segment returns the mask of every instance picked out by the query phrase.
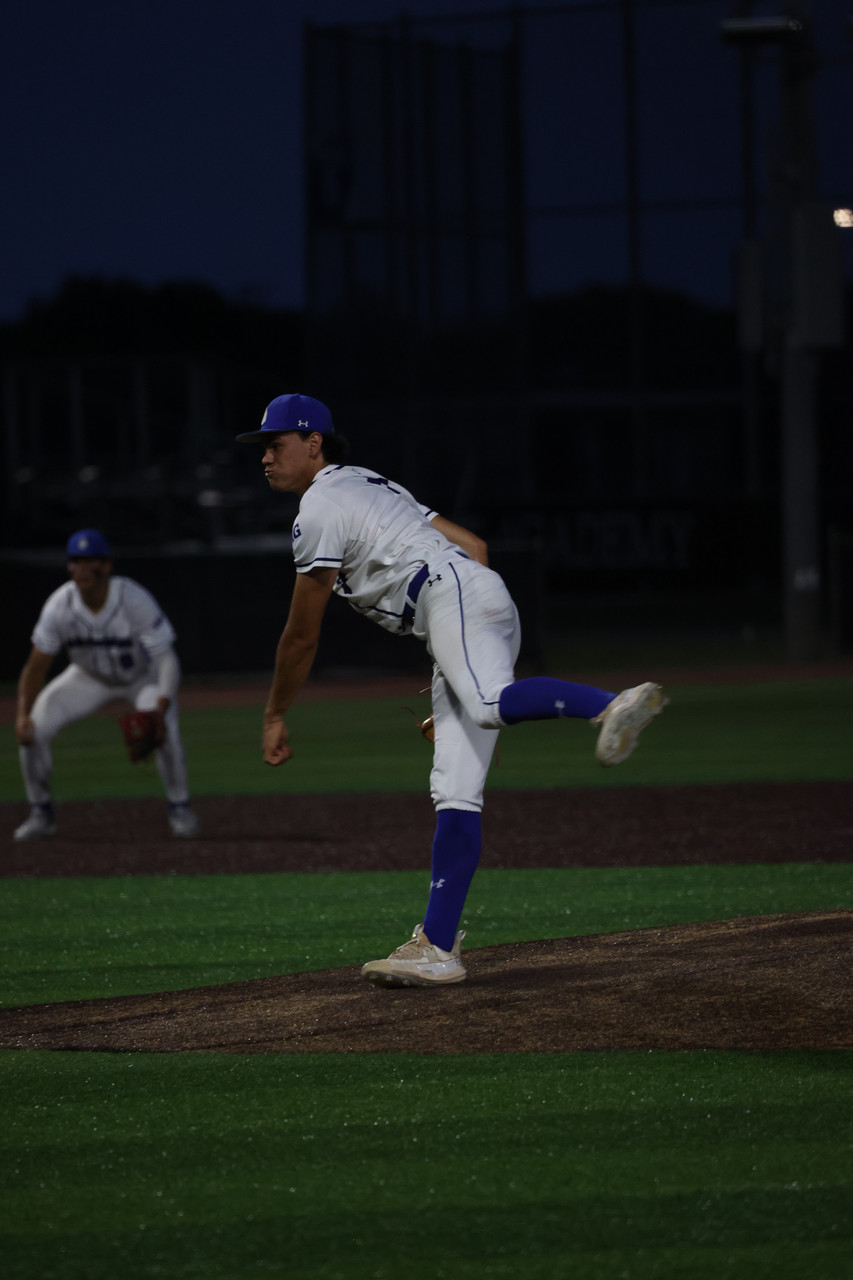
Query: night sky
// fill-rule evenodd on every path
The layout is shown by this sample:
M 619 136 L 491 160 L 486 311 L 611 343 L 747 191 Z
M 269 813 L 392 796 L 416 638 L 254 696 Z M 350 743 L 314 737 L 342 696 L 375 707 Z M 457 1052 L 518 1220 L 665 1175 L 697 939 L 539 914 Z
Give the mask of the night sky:
M 271 305 L 297 307 L 303 304 L 301 113 L 301 28 L 305 18 L 317 23 L 393 18 L 402 7 L 394 0 L 102 0 L 8 0 L 0 61 L 4 127 L 0 160 L 4 177 L 0 320 L 18 319 L 31 299 L 52 297 L 68 273 L 132 278 L 148 286 L 179 278 L 209 282 L 227 295 Z M 667 41 L 708 40 L 707 65 L 731 114 L 734 54 L 722 51 L 714 27 L 731 3 L 661 5 L 657 55 L 665 68 L 678 62 Z M 821 96 L 823 165 L 834 199 L 853 201 L 849 117 L 853 65 L 833 69 Z M 815 0 L 813 7 L 825 44 L 848 56 L 853 46 L 845 30 L 849 5 L 843 0 Z M 408 0 L 405 8 L 413 15 L 502 9 L 494 0 L 467 0 L 462 4 Z M 712 111 L 700 120 L 703 94 L 693 98 L 689 114 L 713 163 L 715 127 Z M 579 164 L 574 194 L 582 199 L 588 178 L 602 162 L 589 154 L 589 176 Z M 781 4 L 757 4 L 757 13 L 785 8 Z M 721 190 L 731 175 L 720 175 Z

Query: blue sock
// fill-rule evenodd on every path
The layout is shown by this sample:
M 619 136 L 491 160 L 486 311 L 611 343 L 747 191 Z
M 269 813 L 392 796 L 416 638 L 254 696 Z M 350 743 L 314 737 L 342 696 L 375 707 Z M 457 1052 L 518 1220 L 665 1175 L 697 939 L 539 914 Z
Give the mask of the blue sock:
M 424 931 L 430 941 L 448 952 L 452 949 L 467 894 L 479 861 L 481 846 L 481 813 L 454 809 L 438 810 L 432 850 L 432 877 L 429 900 L 423 924 Z
M 614 694 L 594 687 L 565 681 L 550 677 L 533 677 L 517 681 L 502 690 L 499 701 L 500 719 L 508 726 L 527 720 L 537 720 L 566 717 L 593 719 L 614 699 Z

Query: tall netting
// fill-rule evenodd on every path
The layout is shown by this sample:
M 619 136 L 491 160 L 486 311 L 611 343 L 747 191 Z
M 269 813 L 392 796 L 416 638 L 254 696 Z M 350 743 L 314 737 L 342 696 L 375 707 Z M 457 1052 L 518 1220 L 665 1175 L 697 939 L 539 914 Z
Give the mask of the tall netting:
M 853 257 L 831 213 L 853 201 L 841 151 L 830 137 L 852 61 L 838 52 L 846 20 L 839 0 L 779 5 L 785 17 L 760 25 L 768 7 L 745 0 L 579 0 L 574 4 L 306 30 L 307 263 L 310 379 L 339 403 L 365 453 L 375 450 L 462 518 L 474 519 L 493 536 L 541 542 L 551 571 L 571 583 L 772 583 L 779 570 L 780 436 L 792 344 L 825 357 L 820 429 L 843 451 L 850 390 L 837 375 L 844 336 L 840 302 Z M 823 468 L 821 519 L 830 522 L 846 502 L 835 474 Z M 819 393 L 803 383 L 800 400 Z

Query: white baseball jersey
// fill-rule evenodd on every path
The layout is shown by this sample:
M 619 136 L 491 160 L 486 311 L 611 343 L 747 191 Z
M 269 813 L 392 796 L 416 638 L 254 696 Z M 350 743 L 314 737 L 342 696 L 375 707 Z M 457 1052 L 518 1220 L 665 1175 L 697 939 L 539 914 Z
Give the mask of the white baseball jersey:
M 432 687 L 436 737 L 430 790 L 436 807 L 480 811 L 484 784 L 500 725 L 499 704 L 501 690 L 514 679 L 513 669 L 520 642 L 519 616 L 502 579 L 447 539 L 430 522 L 438 513 L 419 504 L 403 486 L 362 467 L 331 465 L 320 471 L 302 498 L 293 530 L 293 549 L 297 572 L 305 573 L 318 566 L 338 570 L 335 592 L 386 630 L 422 639 L 435 662 Z M 415 608 L 406 602 L 411 583 L 425 565 Z
M 52 593 L 44 605 L 32 636 L 33 645 L 46 654 L 56 654 L 64 647 L 68 653 L 69 661 L 104 683 L 113 686 L 129 685 L 140 679 L 150 667 L 150 658 L 171 647 L 175 639 L 175 632 L 154 598 L 146 589 L 130 578 L 115 576 L 110 579 L 107 599 L 102 609 L 95 614 L 86 606 L 73 582 L 69 581 Z
M 296 572 L 305 573 L 316 567 L 338 569 L 334 591 L 358 611 L 389 631 L 406 634 L 412 630 L 412 619 L 404 614 L 407 589 L 416 571 L 428 563 L 432 570 L 466 554 L 444 537 L 429 521 L 439 513 L 418 503 L 404 487 L 362 467 L 330 465 L 319 472 L 302 498 L 292 533 Z

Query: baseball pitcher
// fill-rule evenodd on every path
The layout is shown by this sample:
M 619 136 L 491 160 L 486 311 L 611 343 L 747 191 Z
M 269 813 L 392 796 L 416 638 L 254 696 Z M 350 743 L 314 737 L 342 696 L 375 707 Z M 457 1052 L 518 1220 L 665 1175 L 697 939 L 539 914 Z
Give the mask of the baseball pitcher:
M 454 984 L 465 980 L 459 926 L 465 899 L 479 860 L 484 785 L 500 728 L 531 719 L 584 718 L 600 726 L 595 754 L 603 765 L 617 765 L 634 750 L 639 733 L 667 704 L 660 686 L 649 682 L 618 694 L 549 677 L 514 680 L 514 665 L 521 645 L 517 610 L 501 578 L 487 566 L 487 545 L 477 536 L 422 505 L 400 484 L 363 467 L 344 465 L 347 443 L 336 434 L 328 407 L 311 397 L 288 393 L 268 404 L 259 430 L 238 435 L 237 441 L 261 445 L 263 471 L 272 490 L 297 493 L 301 501 L 291 535 L 297 575 L 287 621 L 279 642 L 263 726 L 263 756 L 268 765 L 281 765 L 293 756 L 284 717 L 312 667 L 326 605 L 333 592 L 383 629 L 422 640 L 433 660 L 432 699 L 433 764 L 429 786 L 437 817 L 432 849 L 432 876 L 425 916 L 409 940 L 387 958 L 366 963 L 361 974 L 370 981 L 393 986 Z

